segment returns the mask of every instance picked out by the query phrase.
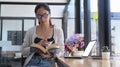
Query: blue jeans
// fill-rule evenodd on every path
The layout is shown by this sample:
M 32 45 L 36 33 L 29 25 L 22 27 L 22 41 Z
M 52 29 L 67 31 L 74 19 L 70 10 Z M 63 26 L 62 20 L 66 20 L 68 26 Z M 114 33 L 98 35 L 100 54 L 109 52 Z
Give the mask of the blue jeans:
M 29 62 L 26 67 L 33 67 L 31 66 L 36 67 L 53 67 L 53 62 L 52 64 L 53 60 L 50 58 L 41 58 L 41 57 L 37 55 L 38 56 L 33 56 L 31 60 Z

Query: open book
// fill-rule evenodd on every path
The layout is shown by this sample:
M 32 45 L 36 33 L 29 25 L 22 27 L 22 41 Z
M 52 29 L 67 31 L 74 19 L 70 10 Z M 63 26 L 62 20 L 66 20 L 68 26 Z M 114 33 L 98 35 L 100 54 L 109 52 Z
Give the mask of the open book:
M 52 49 L 58 49 L 59 47 L 59 45 L 54 43 L 55 44 L 52 44 L 48 46 L 45 48 L 41 45 L 34 43 L 30 46 L 33 47 L 40 49 L 43 53 L 44 52 L 45 53 Z

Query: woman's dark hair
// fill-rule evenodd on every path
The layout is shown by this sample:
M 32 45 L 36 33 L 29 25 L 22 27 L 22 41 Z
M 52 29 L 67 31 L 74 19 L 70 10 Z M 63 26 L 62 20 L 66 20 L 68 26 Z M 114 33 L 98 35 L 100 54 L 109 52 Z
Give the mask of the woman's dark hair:
M 49 4 L 44 3 L 40 3 L 36 5 L 38 6 L 35 7 L 35 13 L 37 13 L 37 11 L 39 8 L 43 8 L 42 7 L 50 13 L 51 13 L 50 9 L 48 5 Z
M 40 8 L 44 8 L 46 10 L 51 14 L 51 12 L 48 4 L 44 3 L 40 3 L 36 5 L 35 10 L 35 14 L 36 14 L 38 9 Z M 49 21 L 50 22 L 50 26 L 53 26 L 51 22 L 51 18 Z

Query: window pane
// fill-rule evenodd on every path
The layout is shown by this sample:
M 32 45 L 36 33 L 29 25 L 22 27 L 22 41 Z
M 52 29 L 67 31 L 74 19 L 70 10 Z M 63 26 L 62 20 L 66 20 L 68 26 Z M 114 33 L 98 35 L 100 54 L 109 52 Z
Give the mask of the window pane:
M 34 26 L 35 26 L 35 20 L 33 19 L 25 19 L 24 22 L 24 31 L 26 31 L 30 28 Z
M 2 28 L 1 18 L 0 21 L 0 41 L 2 38 L 2 33 L 1 28 L 2 30 L 1 26 Z
M 90 3 L 91 8 L 90 6 L 91 10 L 91 40 L 97 40 L 97 42 L 93 48 L 91 54 L 93 56 L 99 56 L 99 50 L 98 37 L 98 0 L 91 0 Z
M 35 26 L 35 19 L 25 19 L 24 22 L 24 31 L 22 41 L 23 41 L 27 30 L 30 29 L 30 28 Z
M 58 27 L 62 27 L 62 20 L 60 19 L 51 19 L 52 24 Z
M 120 38 L 119 33 L 120 35 L 120 8 L 118 7 L 120 4 L 119 3 L 120 1 L 118 0 L 110 0 L 110 7 L 111 11 L 110 9 L 111 13 L 111 38 L 112 46 L 111 44 L 112 48 L 112 55 L 120 55 L 120 48 L 119 50 L 120 46 L 119 44 L 120 42 Z
M 69 37 L 75 33 L 75 19 L 68 19 L 68 32 L 67 33 L 68 37 Z
M 2 35 L 2 41 L 11 41 L 12 43 L 12 45 L 21 45 L 22 43 L 22 20 L 3 20 L 3 24 Z
M 67 29 L 67 38 L 68 38 L 75 33 L 75 0 L 71 0 L 69 5 L 68 8 L 68 16 Z
M 119 50 L 120 47 L 119 42 L 120 44 L 120 40 L 119 37 L 120 39 L 119 33 L 120 35 L 120 20 L 118 19 L 113 19 L 112 17 L 111 22 L 111 34 L 112 48 L 112 54 L 115 55 L 119 54 L 120 52 L 119 53 L 120 49 Z

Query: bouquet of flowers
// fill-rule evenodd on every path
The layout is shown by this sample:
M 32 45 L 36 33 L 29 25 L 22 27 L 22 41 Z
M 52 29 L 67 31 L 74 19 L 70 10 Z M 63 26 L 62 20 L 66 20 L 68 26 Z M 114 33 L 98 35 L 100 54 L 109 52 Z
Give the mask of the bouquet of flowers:
M 84 50 L 84 45 L 85 47 L 84 41 L 84 37 L 82 36 L 79 35 L 81 34 L 76 34 L 72 35 L 70 38 L 69 37 L 65 43 L 65 51 L 72 52 L 75 50 L 81 51 L 79 50 Z

